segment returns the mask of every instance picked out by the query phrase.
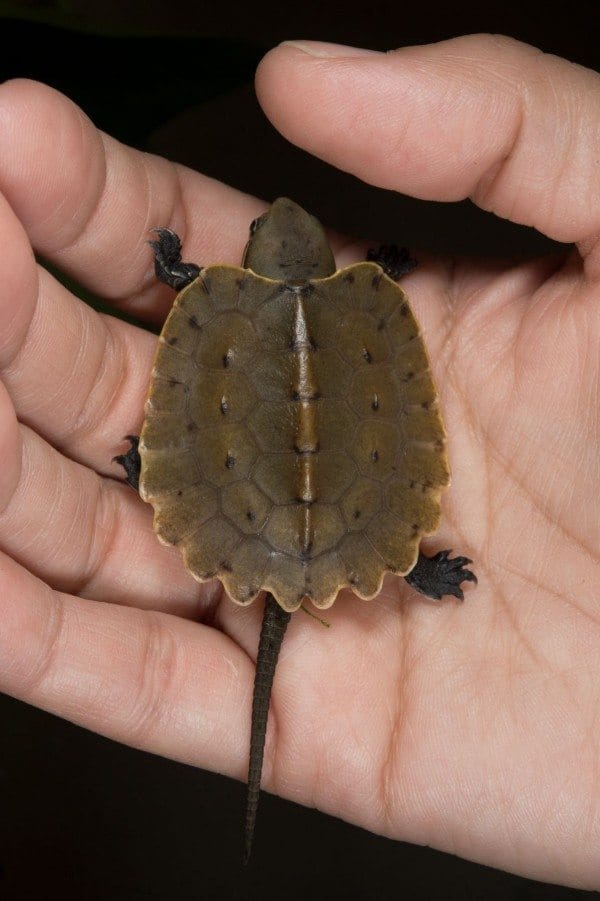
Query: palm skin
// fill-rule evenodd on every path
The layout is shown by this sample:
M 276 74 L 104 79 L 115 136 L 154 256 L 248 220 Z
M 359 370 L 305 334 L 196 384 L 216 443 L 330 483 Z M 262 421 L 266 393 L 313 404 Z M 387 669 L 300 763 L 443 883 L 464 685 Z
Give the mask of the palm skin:
M 467 587 L 465 603 L 427 601 L 390 576 L 379 598 L 367 603 L 344 591 L 328 614 L 329 630 L 300 613 L 289 625 L 275 680 L 263 779 L 266 788 L 390 836 L 431 845 L 530 876 L 597 887 L 600 792 L 597 781 L 600 696 L 598 470 L 600 324 L 593 226 L 584 229 L 585 217 L 539 206 L 546 232 L 566 241 L 579 241 L 580 251 L 511 267 L 426 259 L 402 281 L 423 329 L 444 410 L 454 483 L 444 497 L 442 528 L 424 547 L 429 552 L 449 547 L 472 558 L 480 584 Z M 167 224 L 182 235 L 186 259 L 239 262 L 248 224 L 265 208 L 260 202 L 160 160 L 135 153 L 98 134 L 68 101 L 42 86 L 20 81 L 0 88 L 0 175 L 2 244 L 11 263 L 0 291 L 0 369 L 5 389 L 0 396 L 0 595 L 5 600 L 0 635 L 0 688 L 122 742 L 245 779 L 252 679 L 262 609 L 233 606 L 215 584 L 198 585 L 183 570 L 178 550 L 161 546 L 151 530 L 151 512 L 116 476 L 120 437 L 139 428 L 155 340 L 150 334 L 85 307 L 35 264 L 32 247 L 114 304 L 161 322 L 173 295 L 154 283 L 147 228 Z M 305 64 L 300 50 L 282 48 L 266 57 L 256 82 L 263 105 L 280 130 L 297 140 L 279 102 L 278 80 Z M 469 38 L 443 60 L 479 54 L 497 71 L 498 56 L 518 51 Z M 481 176 L 472 195 L 494 210 L 508 202 L 497 172 Z M 348 147 L 316 133 L 309 120 L 306 132 L 322 145 L 308 148 L 346 168 Z M 446 199 L 441 180 L 424 189 L 424 175 L 408 161 L 405 190 Z M 363 259 L 367 245 L 336 239 L 338 266 Z M 382 163 L 380 185 L 398 180 Z M 413 48 L 437 64 L 437 48 Z

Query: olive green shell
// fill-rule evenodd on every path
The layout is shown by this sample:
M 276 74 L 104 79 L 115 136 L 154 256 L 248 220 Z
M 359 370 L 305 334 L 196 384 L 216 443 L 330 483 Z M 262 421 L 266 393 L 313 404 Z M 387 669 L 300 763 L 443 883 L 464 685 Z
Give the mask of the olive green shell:
M 360 263 L 302 285 L 290 286 L 235 266 L 211 266 L 178 295 L 160 337 L 141 436 L 140 495 L 155 507 L 154 527 L 163 542 L 181 547 L 187 569 L 200 581 L 218 576 L 234 602 L 250 604 L 261 590 L 271 591 L 284 610 L 295 611 L 306 597 L 318 608 L 328 608 L 345 585 L 365 599 L 377 595 L 386 570 L 405 575 L 415 564 L 421 537 L 437 530 L 441 491 L 449 482 L 443 428 L 425 348 L 404 292 L 373 263 Z

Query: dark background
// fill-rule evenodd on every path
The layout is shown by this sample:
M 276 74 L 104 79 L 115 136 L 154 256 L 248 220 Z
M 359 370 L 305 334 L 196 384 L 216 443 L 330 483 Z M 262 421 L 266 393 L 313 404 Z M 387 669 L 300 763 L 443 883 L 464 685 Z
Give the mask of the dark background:
M 0 77 L 26 76 L 49 83 L 72 97 L 99 126 L 124 141 L 186 163 L 243 190 L 271 199 L 283 193 L 295 198 L 331 226 L 375 239 L 396 240 L 435 251 L 498 255 L 545 251 L 554 245 L 531 230 L 505 223 L 467 203 L 448 205 L 420 202 L 369 187 L 287 145 L 263 118 L 252 90 L 253 71 L 263 53 L 281 40 L 304 37 L 385 49 L 481 31 L 502 32 L 593 68 L 600 68 L 597 0 L 568 3 L 481 3 L 477 12 L 458 9 L 451 3 L 345 2 L 343 18 L 336 3 L 321 9 L 316 4 L 248 3 L 243 5 L 172 2 L 50 2 L 0 3 Z M 230 780 L 126 748 L 11 699 L 0 696 L 0 899 L 28 899 L 60 893 L 64 898 L 93 899 L 297 898 L 425 899 L 568 899 L 595 895 L 521 879 L 428 849 L 389 841 L 313 811 L 263 795 L 253 861 L 245 871 L 239 863 L 244 787 Z

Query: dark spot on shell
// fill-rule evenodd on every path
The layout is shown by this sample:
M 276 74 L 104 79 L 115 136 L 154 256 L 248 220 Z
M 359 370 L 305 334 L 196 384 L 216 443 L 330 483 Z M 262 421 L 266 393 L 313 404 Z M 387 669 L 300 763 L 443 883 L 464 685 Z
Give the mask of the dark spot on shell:
M 180 488 L 177 492 L 177 496 L 180 497 L 182 496 L 183 492 Z
M 189 421 L 186 426 L 188 432 L 194 432 L 198 430 L 198 428 L 197 424 L 193 421 Z
M 237 278 L 235 283 L 237 288 L 240 290 L 244 289 L 246 284 L 246 280 L 243 278 Z
M 353 514 L 354 519 L 356 519 L 360 518 L 361 514 L 361 511 L 358 509 L 356 509 Z
M 426 401 L 425 401 L 421 403 L 421 405 L 422 409 L 427 410 L 431 409 L 430 408 L 430 403 Z
M 201 283 L 205 293 L 209 294 L 211 289 L 211 281 L 209 277 L 205 274 L 204 273 L 201 279 Z
M 415 373 L 413 372 L 415 371 L 410 371 L 405 374 L 404 381 L 409 381 L 414 378 Z
M 254 511 L 250 510 L 246 512 L 246 516 L 249 521 L 254 522 L 256 519 L 256 514 Z
M 309 350 L 312 352 L 316 351 L 318 347 L 317 342 L 309 335 L 308 340 Z M 292 340 L 289 346 L 291 351 L 297 353 L 300 349 L 300 344 L 294 340 Z
M 188 318 L 189 323 L 192 328 L 198 329 L 201 327 L 197 318 L 194 314 L 190 314 Z
M 357 585 L 359 582 L 358 576 L 355 573 L 351 573 L 348 578 L 349 583 L 352 585 Z
M 415 481 L 411 480 L 409 483 L 409 488 L 412 489 L 415 487 Z
M 311 540 L 306 547 L 302 549 L 302 551 L 300 555 L 300 559 L 303 565 L 307 565 L 310 560 L 310 557 L 313 545 Z
M 233 355 L 233 354 L 230 348 L 223 356 L 222 359 L 222 363 L 224 368 L 228 368 L 230 366 Z
M 232 568 L 231 564 L 227 561 L 222 561 L 219 565 L 221 570 L 227 572 L 232 572 Z
M 228 453 L 226 459 L 225 464 L 226 468 L 231 469 L 235 466 L 236 461 L 234 456 L 230 453 Z
M 317 400 L 321 398 L 321 393 L 317 391 L 311 394 L 304 394 L 304 395 L 297 391 L 294 391 L 291 396 L 292 401 L 313 401 Z
M 182 382 L 174 378 L 170 378 L 169 381 L 169 385 L 172 387 L 182 384 Z
M 362 351 L 362 355 L 365 361 L 370 364 L 372 361 L 372 357 L 370 353 L 367 348 L 363 348 Z
M 319 445 L 318 443 L 314 446 L 304 447 L 300 447 L 294 443 L 293 448 L 295 453 L 300 455 L 311 454 L 315 454 L 319 452 Z
M 216 573 L 215 571 L 204 571 L 206 572 L 200 574 L 202 579 L 211 579 L 215 577 Z
M 372 401 L 371 405 L 371 409 L 375 411 L 379 409 L 379 399 L 377 394 L 375 394 Z
M 400 306 L 399 310 L 400 314 L 402 317 L 406 317 L 408 314 L 408 306 L 405 302 Z
M 351 272 L 347 272 L 344 276 L 344 281 L 348 282 L 349 283 L 354 283 L 355 279 L 355 275 Z
M 220 409 L 222 414 L 224 414 L 228 413 L 230 408 L 226 398 L 227 397 L 223 396 L 220 403 Z
M 288 243 L 287 240 L 283 239 L 281 242 L 281 246 L 282 248 L 286 248 Z
M 168 339 L 167 340 L 167 344 L 171 346 L 175 346 L 178 342 L 178 338 L 177 336 L 173 336 Z
M 379 454 L 377 450 L 375 449 L 373 450 L 372 450 L 370 455 L 372 462 L 377 462 L 379 458 Z
M 386 324 L 386 319 L 382 318 L 378 321 L 377 328 L 377 330 L 380 331 L 384 329 L 385 329 L 387 322 Z
M 419 527 L 418 524 L 413 524 L 412 527 L 412 533 L 413 537 L 417 535 L 419 531 Z
M 371 286 L 376 290 L 379 286 L 382 278 L 382 274 L 375 274 L 372 279 Z
M 434 446 L 436 450 L 441 451 L 444 449 L 444 442 L 438 439 L 434 442 Z

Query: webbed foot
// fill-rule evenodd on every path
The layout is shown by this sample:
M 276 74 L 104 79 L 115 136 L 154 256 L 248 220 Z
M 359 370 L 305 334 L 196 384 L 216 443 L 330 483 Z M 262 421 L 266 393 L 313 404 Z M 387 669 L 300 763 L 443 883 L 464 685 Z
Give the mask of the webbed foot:
M 131 446 L 127 453 L 115 456 L 112 460 L 125 468 L 127 483 L 137 492 L 139 489 L 139 480 L 141 461 L 138 450 L 139 442 L 139 436 L 129 435 L 125 439 L 130 442 Z
M 450 558 L 451 550 L 444 550 L 429 558 L 420 552 L 416 565 L 405 577 L 406 581 L 419 592 L 437 601 L 446 595 L 453 595 L 461 600 L 465 599 L 461 586 L 462 581 L 471 581 L 477 583 L 477 579 L 474 573 L 465 567 L 473 562 L 468 558 L 461 556 Z
M 410 256 L 409 251 L 405 248 L 399 248 L 395 245 L 382 245 L 376 249 L 374 248 L 369 249 L 367 253 L 367 261 L 371 261 L 379 264 L 387 276 L 395 281 L 412 270 L 417 266 L 417 261 Z
M 157 278 L 178 292 L 197 278 L 202 268 L 195 264 L 182 262 L 181 255 L 181 242 L 177 234 L 169 229 L 160 227 L 153 229 L 159 236 L 158 240 L 148 242 L 153 249 L 155 258 L 155 271 Z

